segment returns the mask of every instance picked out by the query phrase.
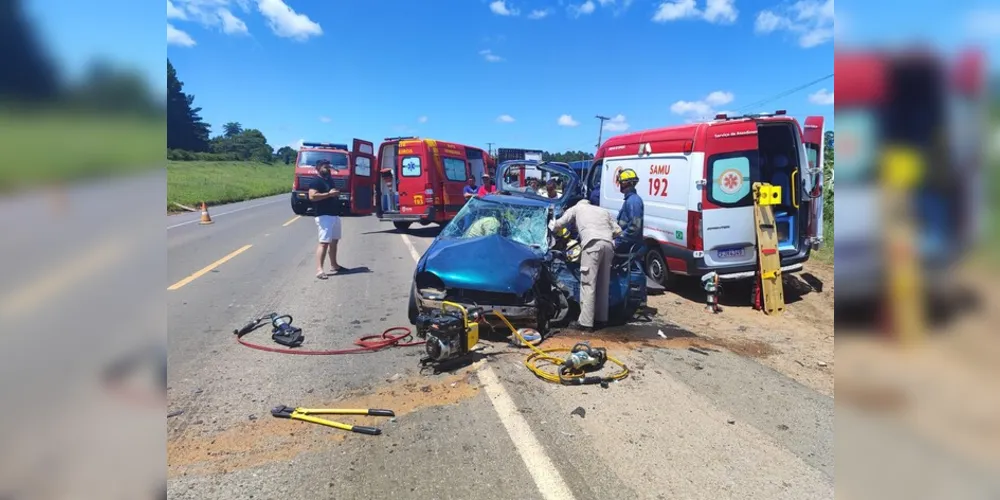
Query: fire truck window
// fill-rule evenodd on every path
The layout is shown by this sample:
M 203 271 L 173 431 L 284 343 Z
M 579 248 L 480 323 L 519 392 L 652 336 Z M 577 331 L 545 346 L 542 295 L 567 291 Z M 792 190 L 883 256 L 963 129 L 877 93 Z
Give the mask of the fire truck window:
M 314 167 L 318 161 L 324 159 L 331 162 L 331 168 L 336 170 L 339 169 L 347 168 L 349 162 L 347 154 L 343 153 L 319 151 L 303 151 L 299 153 L 298 167 L 312 166 Z
M 421 174 L 421 161 L 420 157 L 414 156 L 406 156 L 401 161 L 402 168 L 400 174 L 404 177 L 419 177 Z
M 450 181 L 463 182 L 467 180 L 466 168 L 466 164 L 465 160 L 445 157 L 443 160 L 446 178 Z
M 355 175 L 365 177 L 369 177 L 371 174 L 371 162 L 369 158 L 360 156 L 355 158 Z
M 757 151 L 747 151 L 716 155 L 710 158 L 710 164 L 708 194 L 711 201 L 722 207 L 730 207 L 743 206 L 752 204 L 751 189 L 751 181 L 752 159 L 757 159 Z

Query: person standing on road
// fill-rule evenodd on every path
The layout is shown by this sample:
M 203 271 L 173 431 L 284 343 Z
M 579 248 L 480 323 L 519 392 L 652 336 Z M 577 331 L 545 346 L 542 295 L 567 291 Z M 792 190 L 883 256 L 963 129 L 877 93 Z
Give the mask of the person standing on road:
M 592 331 L 605 325 L 608 320 L 611 266 L 614 253 L 613 241 L 623 231 L 607 211 L 591 204 L 585 199 L 565 211 L 563 215 L 549 224 L 549 229 L 554 232 L 573 224 L 577 229 L 582 247 L 582 253 L 580 259 L 580 315 L 574 327 L 582 331 Z
M 477 196 L 484 196 L 488 194 L 496 193 L 497 189 L 492 180 L 491 176 L 487 173 L 482 173 L 482 179 L 483 185 L 479 187 L 477 192 Z
M 341 221 L 339 215 L 339 192 L 334 186 L 331 174 L 331 162 L 324 159 L 317 162 L 316 168 L 319 175 L 309 190 L 309 198 L 314 206 L 319 242 L 316 252 L 317 260 L 317 279 L 327 279 L 323 267 L 324 261 L 328 254 L 331 265 L 331 274 L 344 270 L 337 262 L 337 247 L 341 234 Z
M 467 201 L 476 195 L 478 190 L 474 176 L 470 176 L 467 183 L 467 186 L 463 188 L 463 192 L 464 198 Z
M 617 218 L 617 223 L 623 232 L 614 240 L 614 248 L 617 253 L 630 253 L 637 244 L 641 250 L 643 239 L 643 233 L 644 203 L 636 191 L 636 186 L 639 180 L 636 172 L 632 169 L 623 169 L 615 178 L 624 197 L 623 203 Z

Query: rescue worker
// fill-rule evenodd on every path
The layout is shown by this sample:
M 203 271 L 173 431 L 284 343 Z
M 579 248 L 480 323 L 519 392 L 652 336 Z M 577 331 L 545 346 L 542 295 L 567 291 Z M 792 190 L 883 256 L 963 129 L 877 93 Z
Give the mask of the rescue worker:
M 615 253 L 629 253 L 634 249 L 641 249 L 643 241 L 643 231 L 644 203 L 636 191 L 636 186 L 638 182 L 638 175 L 633 169 L 627 168 L 618 173 L 616 180 L 624 197 L 622 206 L 618 214 L 617 223 L 623 232 L 614 240 Z
M 623 231 L 607 211 L 591 204 L 586 200 L 581 200 L 565 211 L 563 215 L 549 224 L 549 229 L 555 233 L 571 224 L 576 226 L 582 248 L 580 260 L 580 314 L 576 324 L 570 326 L 585 332 L 594 331 L 596 327 L 604 326 L 608 320 L 611 267 L 614 254 L 613 241 Z

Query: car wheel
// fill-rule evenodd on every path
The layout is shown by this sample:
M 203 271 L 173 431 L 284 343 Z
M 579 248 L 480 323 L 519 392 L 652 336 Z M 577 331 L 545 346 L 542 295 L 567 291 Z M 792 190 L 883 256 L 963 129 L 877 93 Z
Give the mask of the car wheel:
M 393 222 L 393 224 L 397 231 L 404 231 L 408 230 L 411 225 L 411 222 Z
M 667 287 L 670 281 L 670 272 L 665 262 L 661 249 L 657 247 L 650 247 L 647 252 L 644 263 L 647 276 L 654 282 L 663 287 Z
M 409 301 L 408 312 L 408 318 L 411 325 L 415 325 L 417 317 L 419 314 L 419 307 L 417 303 L 413 287 L 411 286 Z

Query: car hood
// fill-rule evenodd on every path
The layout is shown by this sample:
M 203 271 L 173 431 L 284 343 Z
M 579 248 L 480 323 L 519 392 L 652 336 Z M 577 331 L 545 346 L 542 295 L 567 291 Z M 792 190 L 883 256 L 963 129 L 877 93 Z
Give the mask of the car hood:
M 492 235 L 476 238 L 448 240 L 437 240 L 426 253 L 421 271 L 434 273 L 449 288 L 459 288 L 486 292 L 523 294 L 531 289 L 538 275 L 539 269 L 544 259 L 542 252 L 498 235 Z

